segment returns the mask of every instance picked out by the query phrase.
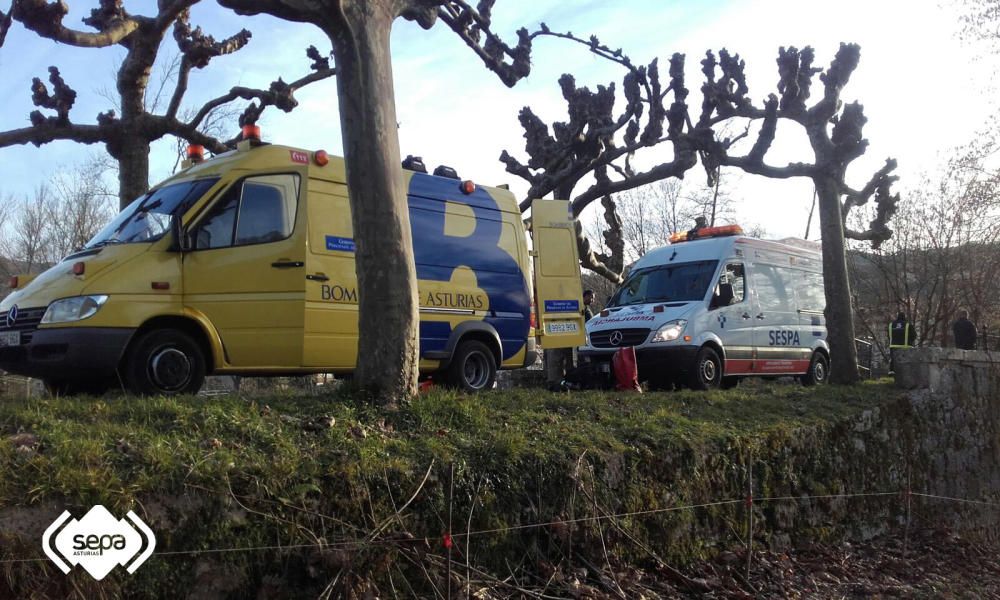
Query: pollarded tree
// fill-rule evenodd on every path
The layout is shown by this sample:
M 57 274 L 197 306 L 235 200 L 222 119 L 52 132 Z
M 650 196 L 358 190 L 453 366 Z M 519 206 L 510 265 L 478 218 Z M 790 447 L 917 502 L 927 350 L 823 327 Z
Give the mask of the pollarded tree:
M 594 200 L 663 179 L 681 177 L 701 159 L 710 186 L 715 184 L 723 166 L 771 178 L 810 177 L 817 188 L 822 232 L 827 321 L 834 383 L 851 383 L 858 379 L 851 298 L 845 254 L 845 238 L 870 241 L 876 247 L 893 234 L 886 224 L 895 211 L 899 197 L 890 193 L 896 161 L 890 159 L 860 190 L 846 184 L 847 166 L 866 151 L 868 142 L 861 135 L 866 119 L 858 102 L 842 106 L 840 94 L 860 60 L 859 46 L 844 43 L 827 71 L 813 67 L 813 49 L 780 48 L 778 94 L 771 94 L 762 107 L 755 106 L 749 98 L 742 59 L 722 49 L 718 58 L 709 51 L 703 61 L 702 109 L 696 122 L 689 114 L 684 83 L 684 55 L 674 54 L 670 61 L 670 84 L 662 90 L 655 60 L 646 67 L 638 67 L 618 50 L 612 50 L 593 37 L 586 41 L 568 34 L 556 34 L 588 46 L 591 52 L 619 63 L 628 70 L 624 82 L 625 103 L 621 114 L 614 115 L 614 86 L 600 87 L 596 93 L 576 88 L 573 78 L 565 74 L 559 81 L 568 104 L 569 122 L 553 124 L 552 131 L 526 107 L 520 114 L 530 160 L 524 165 L 505 152 L 500 156 L 508 171 L 530 182 L 528 199 L 554 192 L 567 199 L 576 183 L 590 173 L 596 182 L 570 202 L 575 216 Z M 814 161 L 777 167 L 763 161 L 774 140 L 778 118 L 802 125 L 812 146 Z M 672 144 L 673 158 L 639 173 L 630 166 L 633 153 L 666 142 Z M 589 248 L 589 242 L 577 227 L 583 265 L 616 281 L 621 277 Z M 866 204 L 874 197 L 877 206 L 875 216 L 864 230 L 849 229 L 844 223 L 852 208 Z M 745 155 L 732 156 L 736 143 L 748 135 L 753 122 L 761 123 L 755 142 Z M 810 108 L 806 106 L 813 77 L 818 73 L 824 86 L 824 96 Z M 622 231 L 611 202 L 605 201 L 611 232 Z M 743 134 L 723 138 L 718 132 L 737 123 L 747 124 Z M 663 102 L 671 90 L 675 96 L 669 110 Z M 667 121 L 666 136 L 662 126 Z
M 98 115 L 94 124 L 72 122 L 69 116 L 77 95 L 56 66 L 49 67 L 51 90 L 37 77 L 31 87 L 33 103 L 55 113 L 48 117 L 38 110 L 31 112 L 29 126 L 0 133 L 0 147 L 30 143 L 38 146 L 56 140 L 66 140 L 88 144 L 102 143 L 119 165 L 119 199 L 122 207 L 148 189 L 150 143 L 170 134 L 218 153 L 226 150 L 227 142 L 206 134 L 202 126 L 214 110 L 237 99 L 256 101 L 248 109 L 247 118 L 255 120 L 265 106 L 274 106 L 288 112 L 296 106 L 295 91 L 310 83 L 334 76 L 326 58 L 312 47 L 306 52 L 312 62 L 312 72 L 291 83 L 278 79 L 266 90 L 238 87 L 192 111 L 186 120 L 180 111 L 192 69 L 204 69 L 213 58 L 238 51 L 250 41 L 251 33 L 245 29 L 230 37 L 219 41 L 189 23 L 189 9 L 200 0 L 159 0 L 157 13 L 152 16 L 133 15 L 125 10 L 122 0 L 103 0 L 83 22 L 95 31 L 81 31 L 66 27 L 62 22 L 69 9 L 63 1 L 49 3 L 45 0 L 15 0 L 8 14 L 0 13 L 0 47 L 13 20 L 43 37 L 78 48 L 103 48 L 118 45 L 127 50 L 117 73 L 118 106 Z M 147 94 L 151 72 L 165 36 L 171 29 L 180 54 L 175 86 L 163 114 L 155 114 Z
M 461 0 L 218 0 L 242 15 L 265 13 L 287 20 L 311 23 L 321 28 L 333 43 L 338 85 L 338 96 L 354 234 L 359 298 L 359 345 L 355 380 L 379 402 L 392 403 L 415 395 L 418 370 L 418 310 L 417 283 L 406 194 L 403 187 L 389 45 L 392 23 L 401 16 L 430 29 L 439 18 L 459 36 L 505 84 L 512 85 L 529 73 L 532 36 L 525 30 L 518 31 L 518 44 L 511 48 L 490 30 L 493 0 L 481 0 L 475 8 Z
M 815 185 L 820 216 L 828 340 L 831 350 L 831 382 L 852 383 L 858 380 L 851 291 L 847 268 L 845 238 L 868 241 L 876 248 L 893 234 L 886 224 L 895 211 L 900 195 L 891 193 L 896 162 L 890 158 L 860 189 L 847 184 L 847 167 L 867 150 L 868 142 L 863 136 L 863 127 L 867 120 L 858 101 L 843 105 L 840 95 L 860 61 L 860 47 L 855 44 L 842 44 L 827 70 L 813 67 L 814 53 L 812 49 L 781 48 L 777 59 L 779 78 L 777 94 L 771 94 L 762 106 L 755 106 L 748 96 L 743 60 L 722 50 L 718 59 L 709 51 L 702 63 L 704 76 L 702 112 L 692 131 L 706 160 L 706 169 L 710 174 L 717 166 L 736 167 L 746 172 L 772 178 L 809 177 Z M 765 157 L 774 140 L 779 118 L 798 125 L 806 132 L 814 154 L 812 163 L 793 163 L 777 166 L 766 163 Z M 752 148 L 743 156 L 730 155 L 731 145 L 705 133 L 734 118 L 760 122 L 760 128 Z M 852 208 L 865 205 L 874 198 L 876 206 L 875 215 L 863 231 L 845 226 Z M 808 107 L 813 79 L 818 73 L 823 86 L 823 97 Z

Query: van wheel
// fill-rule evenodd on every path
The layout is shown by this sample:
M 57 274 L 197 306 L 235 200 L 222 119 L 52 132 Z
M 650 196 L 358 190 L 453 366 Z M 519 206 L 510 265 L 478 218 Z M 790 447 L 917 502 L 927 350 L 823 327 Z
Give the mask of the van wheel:
M 811 386 L 824 384 L 827 382 L 829 374 L 829 361 L 823 353 L 819 352 L 814 352 L 807 373 L 800 376 L 801 383 L 806 386 Z
M 491 389 L 495 383 L 497 370 L 496 360 L 491 350 L 483 342 L 468 340 L 460 343 L 454 354 L 448 369 L 448 380 L 452 386 L 467 392 L 476 392 L 487 389 Z
M 144 396 L 190 394 L 197 393 L 203 384 L 206 372 L 206 363 L 203 352 L 196 341 L 189 335 L 181 331 L 169 329 L 147 331 L 136 340 L 127 355 L 124 376 L 126 388 L 130 393 Z
M 694 365 L 694 369 L 689 379 L 689 386 L 695 390 L 705 390 L 714 389 L 719 387 L 722 379 L 722 364 L 718 355 L 711 347 L 705 346 L 700 349 L 697 355 Z

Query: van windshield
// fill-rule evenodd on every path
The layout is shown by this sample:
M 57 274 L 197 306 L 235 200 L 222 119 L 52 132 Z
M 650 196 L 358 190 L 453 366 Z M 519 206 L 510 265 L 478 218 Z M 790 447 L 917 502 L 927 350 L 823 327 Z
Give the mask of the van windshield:
M 718 261 L 698 261 L 645 268 L 633 272 L 614 295 L 608 305 L 609 307 L 658 302 L 686 302 L 703 300 L 711 283 L 713 283 Z
M 148 193 L 135 200 L 112 221 L 86 244 L 85 248 L 93 248 L 111 244 L 117 244 L 151 242 L 159 239 L 170 230 L 171 219 L 176 214 L 180 214 L 194 203 L 216 182 L 218 178 L 211 178 L 179 183 L 163 187 Z

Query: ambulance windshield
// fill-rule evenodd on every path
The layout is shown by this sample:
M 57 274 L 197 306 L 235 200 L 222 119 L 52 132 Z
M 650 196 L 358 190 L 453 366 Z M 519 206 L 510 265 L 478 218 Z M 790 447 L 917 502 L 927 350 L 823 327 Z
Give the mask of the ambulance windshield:
M 170 230 L 171 220 L 174 214 L 179 214 L 189 207 L 216 182 L 216 178 L 179 183 L 163 187 L 142 196 L 130 204 L 110 223 L 88 242 L 84 248 L 93 248 L 113 244 L 151 242 L 159 239 Z
M 648 303 L 673 302 L 687 302 L 703 300 L 711 283 L 713 283 L 718 261 L 699 261 L 643 268 L 633 272 L 614 295 L 607 306 L 612 307 Z

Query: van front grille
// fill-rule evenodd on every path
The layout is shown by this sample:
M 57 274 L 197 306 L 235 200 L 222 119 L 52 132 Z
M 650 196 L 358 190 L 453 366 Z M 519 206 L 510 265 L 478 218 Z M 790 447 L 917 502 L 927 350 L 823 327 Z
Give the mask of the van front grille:
M 37 329 L 46 310 L 45 306 L 40 308 L 19 308 L 13 325 L 8 325 L 8 313 L 0 314 L 0 332 L 20 331 L 21 344 L 25 345 L 31 342 L 34 333 Z
M 623 329 L 606 330 L 589 334 L 592 347 L 603 348 L 626 347 L 640 345 L 645 342 L 651 330 L 647 328 L 627 328 Z

